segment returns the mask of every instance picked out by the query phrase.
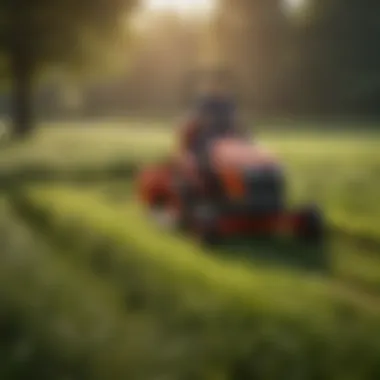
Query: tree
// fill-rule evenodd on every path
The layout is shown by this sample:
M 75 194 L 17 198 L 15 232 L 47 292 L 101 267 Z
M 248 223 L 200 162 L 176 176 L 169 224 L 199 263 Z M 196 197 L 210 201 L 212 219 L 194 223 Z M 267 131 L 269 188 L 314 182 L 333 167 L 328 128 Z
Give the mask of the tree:
M 263 111 L 268 111 L 273 108 L 281 85 L 281 77 L 282 67 L 286 46 L 286 38 L 288 31 L 288 23 L 282 7 L 282 1 L 278 0 L 221 0 L 215 24 L 217 31 L 220 49 L 226 64 L 231 67 L 238 80 L 243 99 L 248 107 Z
M 142 109 L 161 114 L 171 112 L 181 108 L 192 89 L 192 73 L 197 68 L 202 51 L 202 46 L 205 24 L 203 20 L 184 16 L 176 12 L 166 11 L 141 15 L 141 24 L 135 29 L 136 36 L 130 46 L 130 56 L 127 69 L 113 81 L 108 80 L 98 84 L 85 91 L 86 108 L 88 113 L 98 112 L 102 114 L 120 112 L 135 112 Z
M 69 65 L 81 65 L 97 51 L 108 44 L 115 44 L 126 25 L 127 15 L 131 14 L 137 0 L 0 0 L 0 48 L 6 63 L 6 75 L 11 78 L 10 85 L 12 92 L 12 107 L 11 112 L 15 135 L 25 135 L 33 130 L 33 90 L 39 74 L 47 68 L 52 66 L 63 67 Z
M 293 88 L 296 89 L 294 96 L 300 109 L 315 113 L 368 114 L 380 113 L 378 106 L 380 99 L 380 55 L 377 46 L 380 36 L 380 3 L 375 0 L 309 0 L 295 21 L 294 28 L 294 39 L 296 47 L 296 62 L 293 69 L 294 77 Z

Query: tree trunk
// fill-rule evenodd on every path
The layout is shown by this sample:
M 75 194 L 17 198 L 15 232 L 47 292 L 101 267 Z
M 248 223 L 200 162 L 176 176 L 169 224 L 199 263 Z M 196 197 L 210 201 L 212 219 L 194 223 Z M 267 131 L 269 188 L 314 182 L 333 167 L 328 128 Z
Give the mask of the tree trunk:
M 34 126 L 33 103 L 33 66 L 31 61 L 27 54 L 17 54 L 16 51 L 13 55 L 11 63 L 12 79 L 11 115 L 13 124 L 13 135 L 16 137 L 27 137 L 32 131 Z

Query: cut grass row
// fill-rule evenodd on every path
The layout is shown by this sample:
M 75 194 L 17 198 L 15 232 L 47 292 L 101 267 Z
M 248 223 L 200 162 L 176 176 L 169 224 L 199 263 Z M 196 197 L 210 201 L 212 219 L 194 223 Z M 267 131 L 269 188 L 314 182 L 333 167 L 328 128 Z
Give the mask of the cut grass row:
M 354 223 L 353 227 L 350 222 L 355 220 L 356 214 L 350 209 L 343 211 L 333 203 L 323 211 L 326 215 L 326 221 L 329 230 L 328 243 L 324 250 L 306 249 L 298 245 L 288 244 L 264 244 L 253 242 L 246 244 L 233 244 L 218 252 L 239 259 L 248 258 L 256 263 L 280 263 L 314 270 L 323 270 L 323 267 L 329 266 L 330 273 L 336 279 L 355 286 L 372 294 L 380 294 L 380 237 L 376 230 L 380 227 L 374 222 L 372 233 L 368 233 L 367 227 L 371 222 L 367 220 L 359 229 Z M 136 198 L 131 191 L 131 182 L 125 181 L 123 182 L 107 183 L 95 187 L 87 188 L 103 194 L 109 202 L 111 207 L 124 210 L 126 215 L 132 214 L 135 220 L 142 217 L 134 204 Z M 142 228 L 148 228 L 144 224 L 147 219 L 146 217 L 141 223 Z M 335 214 L 341 215 L 335 218 L 331 215 Z M 377 220 L 374 214 L 372 219 Z M 371 213 L 376 214 L 376 209 Z
M 128 215 L 112 208 L 105 200 L 90 192 L 58 188 L 39 189 L 14 196 L 13 201 L 19 212 L 34 225 L 38 225 L 68 252 L 72 252 L 72 259 L 90 268 L 96 257 L 104 281 L 123 292 L 128 305 L 155 317 L 172 331 L 186 333 L 196 339 L 192 359 L 206 362 L 208 368 L 217 368 L 223 373 L 228 366 L 232 378 L 284 379 L 307 378 L 336 379 L 340 378 L 375 379 L 380 375 L 380 311 L 372 305 L 366 305 L 340 293 L 326 280 L 280 271 L 253 270 L 242 265 L 209 257 L 193 245 L 173 236 L 166 236 L 145 224 L 137 206 L 128 208 Z
M 380 240 L 380 208 L 378 204 L 378 195 L 380 187 L 380 135 L 375 133 L 345 133 L 293 132 L 286 131 L 273 133 L 261 131 L 259 139 L 279 156 L 287 169 L 287 176 L 291 189 L 290 194 L 294 201 L 316 201 L 322 205 L 334 230 L 358 236 L 376 245 Z M 67 125 L 63 128 L 43 128 L 30 140 L 0 152 L 0 186 L 21 186 L 26 183 L 40 181 L 48 182 L 59 180 L 88 182 L 130 177 L 134 167 L 148 161 L 154 160 L 168 153 L 173 145 L 175 136 L 158 124 L 151 123 L 139 125 L 133 122 L 114 128 L 115 124 L 104 125 L 104 128 L 91 128 Z
M 32 378 L 47 379 L 120 380 L 124 379 L 151 380 L 163 377 L 170 380 L 183 379 L 219 380 L 234 379 L 234 357 L 222 359 L 216 341 L 209 352 L 210 344 L 201 333 L 195 334 L 190 322 L 197 323 L 196 319 L 190 317 L 185 328 L 172 325 L 144 310 L 129 307 L 125 303 L 121 293 L 112 283 L 99 279 L 97 275 L 73 260 L 72 252 L 49 245 L 29 229 L 7 208 L 1 206 L 0 221 L 0 245 L 2 253 L 0 257 L 0 376 L 3 380 Z
M 153 320 L 147 316 L 128 314 L 122 306 L 120 295 L 114 288 L 100 281 L 86 270 L 73 265 L 63 254 L 45 244 L 28 229 L 1 202 L 0 225 L 0 245 L 1 249 L 0 262 L 0 378 L 5 379 L 23 379 L 27 378 L 50 379 L 72 378 L 108 380 L 151 378 L 145 364 L 157 359 L 158 353 L 152 351 L 152 345 L 159 337 Z

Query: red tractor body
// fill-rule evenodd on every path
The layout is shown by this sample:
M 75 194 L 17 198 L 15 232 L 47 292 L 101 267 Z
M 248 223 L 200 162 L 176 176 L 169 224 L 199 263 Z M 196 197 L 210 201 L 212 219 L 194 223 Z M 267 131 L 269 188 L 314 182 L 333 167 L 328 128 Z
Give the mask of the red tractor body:
M 251 237 L 259 235 L 276 235 L 291 234 L 303 238 L 320 239 L 322 232 L 322 222 L 319 213 L 315 208 L 305 207 L 295 210 L 289 210 L 286 206 L 286 186 L 283 168 L 274 155 L 259 145 L 251 144 L 237 138 L 224 138 L 215 141 L 210 147 L 207 156 L 207 164 L 193 154 L 181 153 L 169 160 L 146 168 L 140 174 L 138 180 L 138 192 L 140 199 L 148 208 L 171 214 L 177 225 L 182 227 L 206 241 L 214 241 L 230 237 Z M 202 170 L 202 165 L 206 166 L 208 170 Z

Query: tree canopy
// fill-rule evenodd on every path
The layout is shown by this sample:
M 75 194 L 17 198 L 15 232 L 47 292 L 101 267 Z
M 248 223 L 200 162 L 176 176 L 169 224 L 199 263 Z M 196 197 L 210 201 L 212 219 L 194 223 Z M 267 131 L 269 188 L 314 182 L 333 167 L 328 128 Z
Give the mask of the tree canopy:
M 301 89 L 300 93 L 308 102 L 308 108 L 316 108 L 321 112 L 360 113 L 378 113 L 378 103 L 380 96 L 380 55 L 376 46 L 380 36 L 380 3 L 373 0 L 309 0 L 305 8 L 303 17 L 296 30 L 296 40 L 298 55 L 297 71 L 301 74 L 294 86 Z
M 377 105 L 380 98 L 380 55 L 376 46 L 380 36 L 380 3 L 375 0 L 304 0 L 297 12 L 285 12 L 284 1 L 276 0 L 220 0 L 221 19 L 217 22 L 223 36 L 225 56 L 232 57 L 232 68 L 242 77 L 240 81 L 248 88 L 248 104 L 261 110 L 268 108 L 279 112 L 284 111 L 331 114 L 336 113 L 377 114 L 379 109 Z
M 127 24 L 127 17 L 137 4 L 135 0 L 0 0 L 0 47 L 5 60 L 5 71 L 12 79 L 11 85 L 13 90 L 12 115 L 16 132 L 22 134 L 29 132 L 32 127 L 32 104 L 33 82 L 41 70 L 52 65 L 81 64 L 93 51 L 95 46 L 110 44 L 118 38 Z
M 380 55 L 375 47 L 380 37 L 380 3 L 373 0 L 303 0 L 303 5 L 290 13 L 283 0 L 219 0 L 211 22 L 200 18 L 185 18 L 174 13 L 149 15 L 145 20 L 145 27 L 134 32 L 132 45 L 125 45 L 123 40 L 132 24 L 128 20 L 139 3 L 135 0 L 0 0 L 0 71 L 13 78 L 13 117 L 17 131 L 23 133 L 31 129 L 32 111 L 31 102 L 33 85 L 39 74 L 51 68 L 84 67 L 86 75 L 95 68 L 101 68 L 100 59 L 114 64 L 121 63 L 125 69 L 114 81 L 100 75 L 96 85 L 84 89 L 84 114 L 109 114 L 146 109 L 171 112 L 181 106 L 189 74 L 198 67 L 199 61 L 217 61 L 224 67 L 229 67 L 243 106 L 256 114 L 351 115 L 378 116 L 380 95 Z M 115 56 L 114 52 L 128 58 L 128 63 Z

